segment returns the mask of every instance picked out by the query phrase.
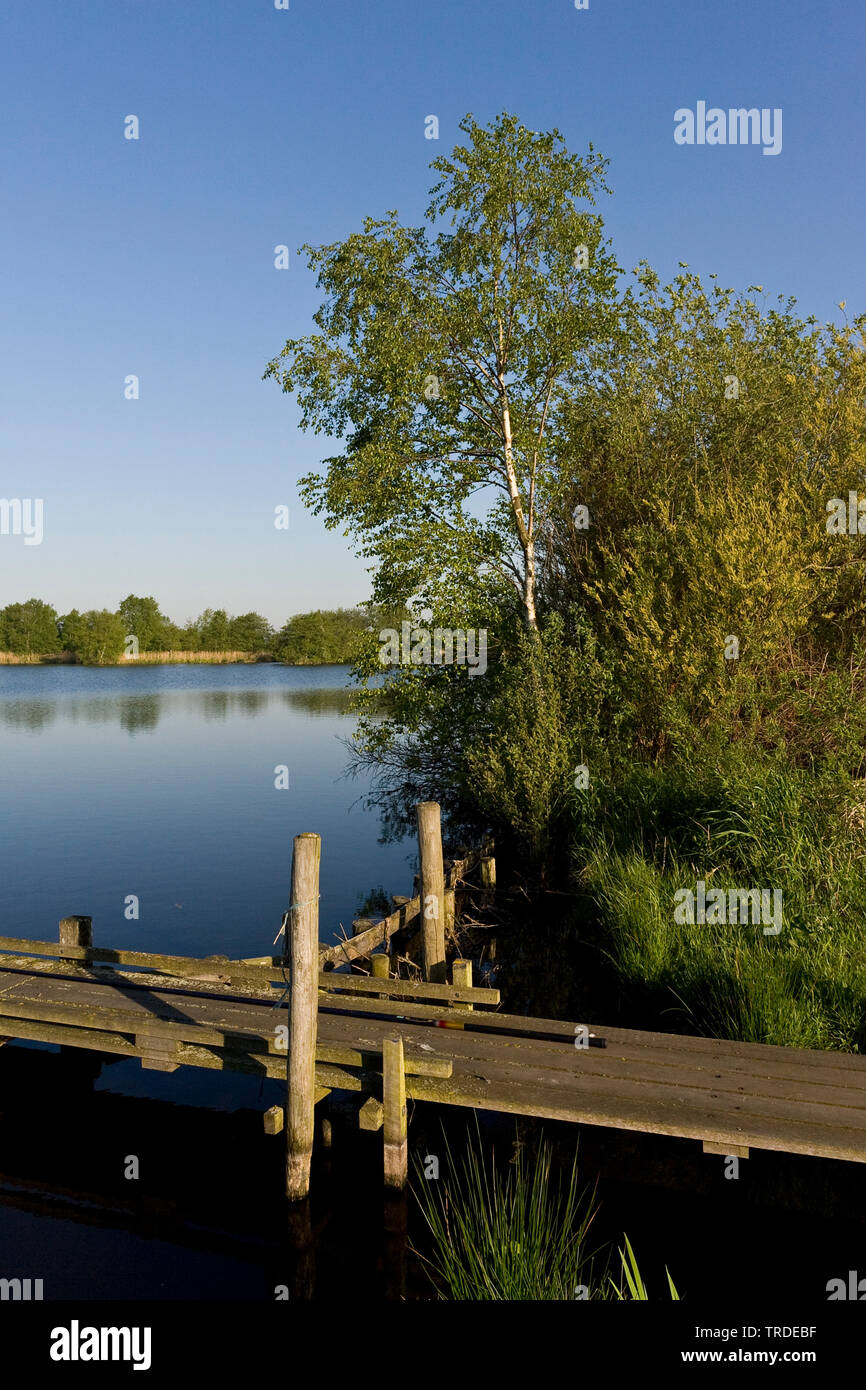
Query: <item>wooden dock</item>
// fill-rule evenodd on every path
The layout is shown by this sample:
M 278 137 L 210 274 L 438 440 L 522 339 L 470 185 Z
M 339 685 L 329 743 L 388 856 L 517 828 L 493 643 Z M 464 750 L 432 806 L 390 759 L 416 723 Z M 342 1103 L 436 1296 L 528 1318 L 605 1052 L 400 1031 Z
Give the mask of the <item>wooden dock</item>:
M 442 917 L 431 911 L 426 923 L 443 932 L 447 896 L 468 870 L 465 858 L 438 877 L 421 873 L 421 893 L 340 947 L 318 947 L 318 836 L 299 836 L 295 842 L 295 867 L 286 956 L 237 960 L 165 956 L 93 947 L 89 918 L 64 918 L 58 942 L 0 939 L 0 1041 L 34 1040 L 138 1059 L 144 1067 L 168 1072 L 187 1065 L 287 1079 L 286 1105 L 266 1112 L 265 1130 L 287 1132 L 287 1194 L 294 1199 L 307 1195 L 314 1107 L 334 1089 L 359 1093 L 361 1128 L 383 1131 L 386 1184 L 401 1188 L 407 1175 L 407 1099 L 694 1139 L 709 1152 L 745 1158 L 753 1148 L 865 1162 L 866 1158 L 866 1057 L 594 1026 L 595 1040 L 583 1024 L 502 1014 L 496 989 L 473 987 L 471 963 L 455 960 L 447 983 L 443 942 L 429 929 L 418 936 L 433 979 L 392 979 L 389 956 L 380 950 L 421 915 L 421 904 L 441 904 Z M 370 974 L 340 973 L 332 967 L 342 953 L 355 963 L 366 958 Z M 495 871 L 488 865 L 482 879 L 488 887 Z M 490 861 L 480 850 L 473 863 Z

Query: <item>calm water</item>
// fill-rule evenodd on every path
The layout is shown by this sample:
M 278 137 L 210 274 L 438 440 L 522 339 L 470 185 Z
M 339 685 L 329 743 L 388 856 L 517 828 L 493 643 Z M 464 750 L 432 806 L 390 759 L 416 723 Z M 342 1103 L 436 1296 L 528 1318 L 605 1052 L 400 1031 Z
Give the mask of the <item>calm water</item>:
M 349 933 L 361 899 L 378 884 L 395 893 L 411 891 L 411 846 L 379 845 L 379 819 L 361 805 L 367 783 L 343 776 L 354 719 L 348 712 L 348 668 L 292 668 L 266 664 L 245 666 L 182 666 L 99 669 L 68 667 L 0 667 L 0 935 L 52 940 L 61 916 L 92 915 L 95 944 L 147 951 L 245 956 L 269 953 L 289 900 L 292 837 L 313 830 L 323 837 L 320 919 L 322 940 L 335 940 L 341 922 Z M 125 901 L 132 894 L 139 899 L 139 920 L 126 920 Z M 275 789 L 275 767 L 287 766 L 289 789 Z

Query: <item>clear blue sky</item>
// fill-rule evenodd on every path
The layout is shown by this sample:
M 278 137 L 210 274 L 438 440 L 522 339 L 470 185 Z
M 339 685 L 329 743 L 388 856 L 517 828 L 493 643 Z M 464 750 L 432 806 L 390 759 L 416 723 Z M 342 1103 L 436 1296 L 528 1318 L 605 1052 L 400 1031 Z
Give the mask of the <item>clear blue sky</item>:
M 483 122 L 508 109 L 535 130 L 557 125 L 575 153 L 591 142 L 609 158 L 613 196 L 602 209 L 622 265 L 646 258 L 667 278 L 682 260 L 741 289 L 753 283 L 797 297 L 805 311 L 823 318 L 864 309 L 866 81 L 866 9 L 850 0 L 595 0 L 582 12 L 569 0 L 291 0 L 288 12 L 258 0 L 4 0 L 0 25 L 0 496 L 44 498 L 45 538 L 39 547 L 0 535 L 0 605 L 34 595 L 68 607 L 114 606 L 128 591 L 153 594 L 180 621 L 209 605 L 259 610 L 278 623 L 294 612 L 367 598 L 368 575 L 343 538 L 303 511 L 294 484 L 328 447 L 298 431 L 296 407 L 261 372 L 287 338 L 308 331 L 317 292 L 299 257 L 285 273 L 273 269 L 274 245 L 336 240 L 392 206 L 408 221 L 420 220 L 431 181 L 428 161 L 452 147 L 465 112 Z M 682 147 L 673 143 L 674 110 L 707 105 L 783 108 L 783 152 L 768 158 L 756 147 Z M 125 401 L 122 382 L 132 372 L 141 378 L 141 399 Z M 291 530 L 274 530 L 273 508 L 291 506 Z M 140 141 L 123 139 L 124 117 L 140 117 Z M 424 117 L 440 118 L 439 143 L 424 139 Z

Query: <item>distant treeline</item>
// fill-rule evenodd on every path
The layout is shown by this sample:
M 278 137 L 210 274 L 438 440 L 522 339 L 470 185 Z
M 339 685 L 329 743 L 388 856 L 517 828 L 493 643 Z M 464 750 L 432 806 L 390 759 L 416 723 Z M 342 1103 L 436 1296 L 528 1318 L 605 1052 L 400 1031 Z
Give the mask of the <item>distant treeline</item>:
M 340 664 L 353 662 L 372 629 L 398 625 L 404 615 L 349 608 L 308 612 L 291 617 L 277 632 L 263 615 L 253 612 L 232 617 L 224 610 L 207 609 L 196 619 L 180 627 L 162 613 L 155 598 L 129 595 L 113 610 L 72 611 L 60 616 L 51 605 L 35 598 L 0 609 L 0 651 L 22 657 L 50 657 L 70 653 L 83 664 L 114 664 L 135 649 L 129 638 L 137 639 L 137 654 L 144 657 L 149 653 L 235 653 L 267 657 L 289 664 Z

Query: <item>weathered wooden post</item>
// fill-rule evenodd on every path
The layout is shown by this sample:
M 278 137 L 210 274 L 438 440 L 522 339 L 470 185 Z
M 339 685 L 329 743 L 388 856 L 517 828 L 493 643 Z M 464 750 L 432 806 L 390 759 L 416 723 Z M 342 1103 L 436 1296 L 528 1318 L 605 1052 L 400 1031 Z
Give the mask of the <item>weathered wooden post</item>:
M 92 947 L 92 917 L 84 915 L 73 915 L 61 919 L 59 923 L 59 958 L 71 965 L 86 968 L 89 962 L 78 957 L 63 955 L 63 947 Z M 61 1055 L 68 1059 L 77 1080 L 89 1088 L 101 1071 L 103 1060 L 99 1053 L 77 1048 L 68 1044 L 61 1044 L 60 1049 Z
M 61 948 L 65 946 L 80 947 L 92 947 L 92 917 L 76 915 L 61 919 L 59 923 L 59 940 Z M 64 957 L 61 949 L 60 958 L 80 966 L 86 966 L 87 962 L 74 956 Z
M 287 1136 L 286 1190 L 289 1201 L 298 1201 L 308 1196 L 314 1128 L 315 1104 L 315 1063 L 317 1038 L 318 984 L 318 916 L 321 839 L 318 834 L 301 834 L 294 838 L 293 850 L 289 932 L 290 991 L 286 1122 Z
M 454 931 L 456 916 L 456 891 L 453 889 L 446 889 L 444 897 L 444 927 L 446 942 Z
M 467 988 L 471 988 L 473 983 L 473 969 L 471 960 L 463 959 L 455 959 L 452 965 L 452 981 L 453 985 Z M 473 1007 L 471 1002 L 454 1001 L 452 1008 L 462 1011 L 472 1011 Z
M 482 891 L 482 902 L 488 906 L 492 904 L 495 898 L 496 882 L 496 861 L 492 855 L 487 855 L 481 859 L 479 867 L 479 874 Z
M 422 972 L 425 980 L 437 983 L 446 983 L 445 955 L 445 885 L 441 831 L 441 816 L 439 803 L 425 802 L 417 805 L 418 839 L 419 843 L 422 953 Z
M 384 1178 L 386 1187 L 402 1190 L 407 1182 L 408 1168 L 407 1112 L 403 1044 L 401 1037 L 383 1039 Z
M 389 957 L 386 953 L 380 952 L 376 952 L 370 956 L 371 971 L 372 977 L 387 980 L 389 979 L 390 961 Z M 388 998 L 387 994 L 378 994 L 377 998 Z

